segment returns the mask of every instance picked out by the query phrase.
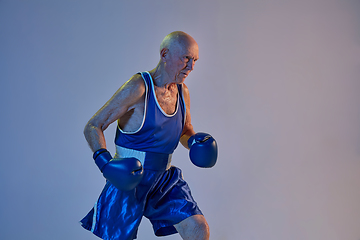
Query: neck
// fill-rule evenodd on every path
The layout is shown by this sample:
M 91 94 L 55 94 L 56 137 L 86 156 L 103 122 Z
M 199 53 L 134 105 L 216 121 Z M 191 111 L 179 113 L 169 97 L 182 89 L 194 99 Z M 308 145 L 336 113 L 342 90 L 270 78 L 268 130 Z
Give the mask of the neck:
M 163 87 L 167 89 L 169 89 L 171 86 L 176 85 L 175 79 L 171 79 L 169 75 L 166 73 L 163 62 L 161 61 L 160 60 L 158 64 L 153 70 L 149 71 L 153 79 L 154 83 L 155 86 L 159 87 Z

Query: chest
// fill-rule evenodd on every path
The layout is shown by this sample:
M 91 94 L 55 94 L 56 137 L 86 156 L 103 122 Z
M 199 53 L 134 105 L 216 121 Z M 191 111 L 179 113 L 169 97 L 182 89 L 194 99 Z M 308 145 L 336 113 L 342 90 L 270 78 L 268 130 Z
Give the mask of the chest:
M 175 113 L 177 106 L 178 95 L 178 91 L 177 86 L 175 86 L 169 89 L 157 88 L 155 85 L 155 91 L 156 99 L 159 105 L 164 112 L 169 115 Z

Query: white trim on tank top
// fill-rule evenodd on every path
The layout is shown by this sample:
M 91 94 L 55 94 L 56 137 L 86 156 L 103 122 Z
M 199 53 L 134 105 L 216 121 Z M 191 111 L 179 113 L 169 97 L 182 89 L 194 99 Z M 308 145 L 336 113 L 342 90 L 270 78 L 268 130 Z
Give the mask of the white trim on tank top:
M 164 116 L 168 117 L 172 117 L 175 116 L 178 111 L 179 105 L 179 101 L 180 95 L 178 90 L 177 97 L 177 104 L 175 112 L 172 114 L 168 114 L 163 110 L 158 102 L 155 91 L 155 89 L 153 81 L 151 75 L 149 74 L 151 82 L 153 95 L 154 95 L 155 101 L 158 108 L 164 115 Z
M 120 128 L 119 124 L 117 124 L 117 126 L 121 133 L 128 134 L 134 134 L 140 131 L 144 125 L 147 108 L 147 94 L 150 94 L 148 90 L 149 88 L 145 79 L 142 76 L 142 78 L 144 81 L 146 90 L 145 91 L 145 99 L 144 110 L 143 119 L 141 124 L 139 128 L 135 131 L 134 132 L 124 131 Z M 171 117 L 175 116 L 178 111 L 180 98 L 180 94 L 178 91 L 177 98 L 177 105 L 176 109 L 174 113 L 170 115 L 164 112 L 160 105 L 159 104 L 157 99 L 153 82 L 152 78 L 149 72 L 145 71 L 145 72 L 149 74 L 150 80 L 150 82 L 152 86 L 152 90 L 155 100 L 155 102 L 158 108 L 163 114 L 163 115 L 167 117 Z
M 117 122 L 117 127 L 120 131 L 121 133 L 128 134 L 134 134 L 138 132 L 142 129 L 143 125 L 144 125 L 145 119 L 147 108 L 147 97 L 149 90 L 148 92 L 149 86 L 147 84 L 145 79 L 143 79 L 142 74 L 141 76 L 144 81 L 145 87 L 145 96 L 144 111 L 143 118 L 142 122 L 140 126 L 137 130 L 132 132 L 128 131 L 123 131 L 120 127 L 118 123 Z

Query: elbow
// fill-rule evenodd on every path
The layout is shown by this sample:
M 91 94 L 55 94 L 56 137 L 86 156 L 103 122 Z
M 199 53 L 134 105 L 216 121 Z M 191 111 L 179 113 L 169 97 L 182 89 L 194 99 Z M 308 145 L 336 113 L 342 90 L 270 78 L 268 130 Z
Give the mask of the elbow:
M 106 129 L 105 125 L 92 120 L 93 119 L 90 119 L 85 126 L 83 132 L 84 136 L 86 137 L 90 135 L 95 132 L 95 133 L 102 132 Z
M 83 132 L 85 138 L 87 139 L 87 137 L 90 131 L 90 127 L 91 129 L 89 122 L 85 125 Z
M 96 128 L 94 124 L 90 121 L 88 122 L 87 123 L 84 128 L 83 133 L 85 137 L 86 139 L 87 137 L 93 130 L 94 129 Z

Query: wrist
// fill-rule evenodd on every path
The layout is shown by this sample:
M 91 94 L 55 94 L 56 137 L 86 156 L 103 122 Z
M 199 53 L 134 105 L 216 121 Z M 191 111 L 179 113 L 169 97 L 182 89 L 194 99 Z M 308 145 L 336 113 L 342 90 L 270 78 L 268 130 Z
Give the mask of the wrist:
M 195 139 L 195 134 L 191 136 L 190 136 L 187 141 L 188 147 L 190 149 L 192 145 L 196 142 Z
M 103 169 L 108 162 L 112 159 L 112 157 L 110 153 L 107 149 L 102 148 L 94 152 L 93 156 L 93 160 L 94 158 L 96 164 L 100 170 L 102 173 L 103 171 Z

